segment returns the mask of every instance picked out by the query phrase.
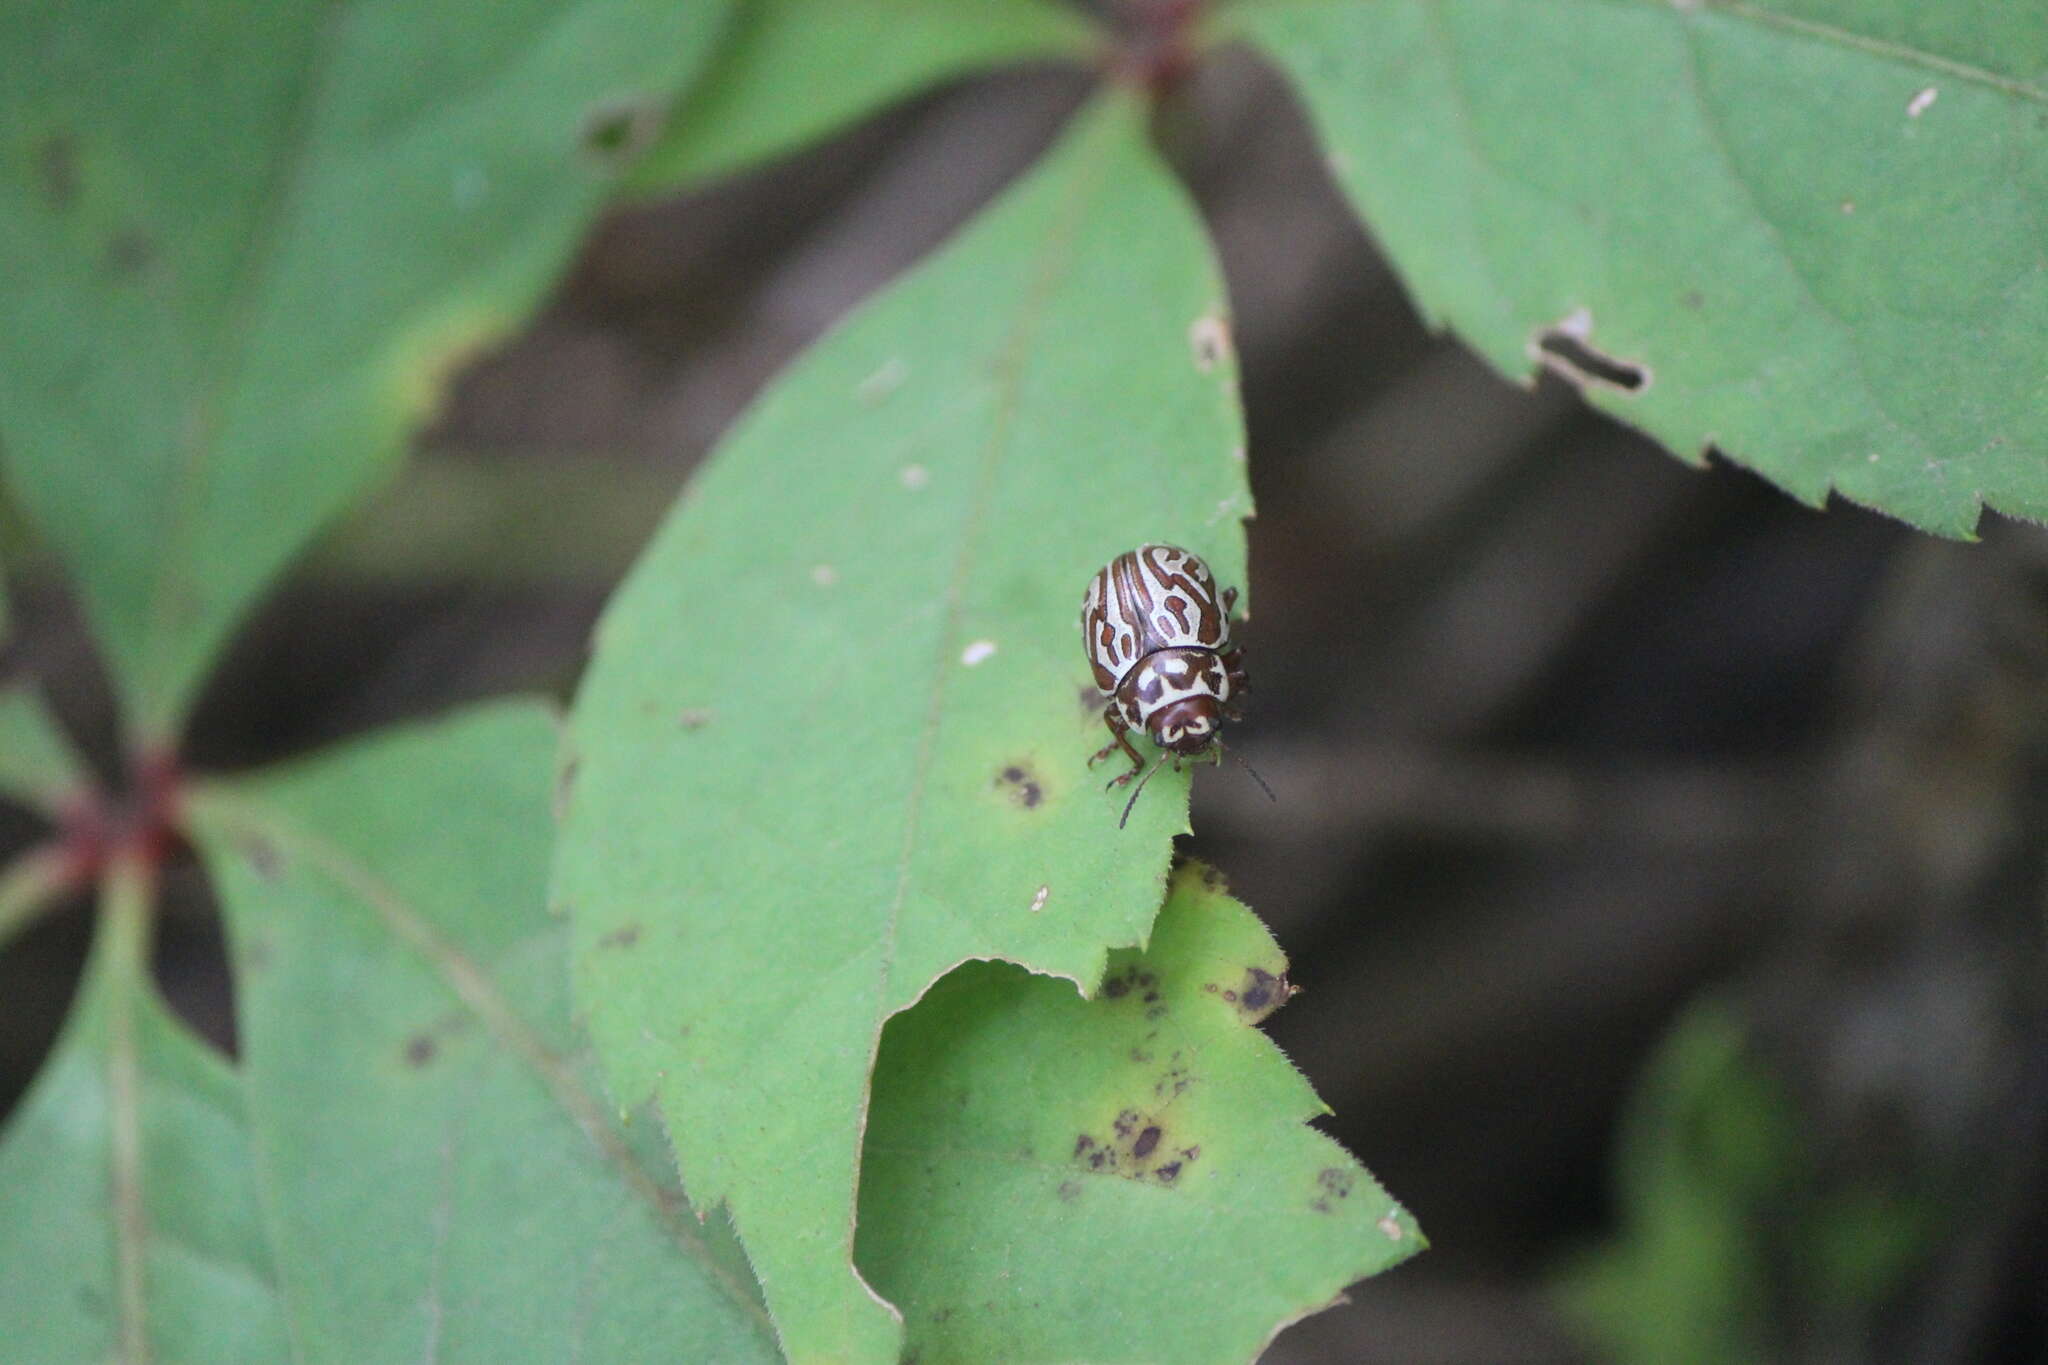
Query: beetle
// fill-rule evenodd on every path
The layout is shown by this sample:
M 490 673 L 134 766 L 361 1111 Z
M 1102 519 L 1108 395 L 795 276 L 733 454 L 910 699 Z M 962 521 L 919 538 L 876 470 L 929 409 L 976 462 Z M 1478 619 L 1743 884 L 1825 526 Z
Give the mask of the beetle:
M 1213 575 L 1198 555 L 1174 545 L 1149 543 L 1119 555 L 1095 574 L 1084 596 L 1081 617 L 1084 646 L 1096 687 L 1104 699 L 1103 718 L 1113 740 L 1090 758 L 1090 766 L 1121 749 L 1132 766 L 1109 781 L 1111 788 L 1127 783 L 1146 766 L 1129 739 L 1132 728 L 1145 733 L 1176 763 L 1211 751 L 1217 744 L 1223 720 L 1241 719 L 1237 704 L 1248 686 L 1241 651 L 1231 640 L 1230 617 L 1238 596 L 1235 587 L 1218 592 Z M 1125 821 L 1136 799 L 1136 791 L 1124 813 Z

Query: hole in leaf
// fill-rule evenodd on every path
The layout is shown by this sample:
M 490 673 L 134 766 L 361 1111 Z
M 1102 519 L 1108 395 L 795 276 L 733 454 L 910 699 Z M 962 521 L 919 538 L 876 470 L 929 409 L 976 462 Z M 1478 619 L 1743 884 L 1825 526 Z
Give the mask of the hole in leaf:
M 1578 386 L 1598 385 L 1629 393 L 1639 393 L 1648 386 L 1649 372 L 1646 368 L 1610 356 L 1594 348 L 1577 329 L 1566 324 L 1546 329 L 1537 340 L 1538 357 L 1544 364 Z

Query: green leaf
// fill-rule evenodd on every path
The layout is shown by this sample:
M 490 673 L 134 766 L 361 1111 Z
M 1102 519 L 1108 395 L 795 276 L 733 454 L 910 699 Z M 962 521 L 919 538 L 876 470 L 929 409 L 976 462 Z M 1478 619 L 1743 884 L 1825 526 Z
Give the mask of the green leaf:
M 65 1032 L 0 1144 L 0 1333 L 8 1360 L 34 1365 L 103 1361 L 168 1365 L 270 1365 L 292 1358 L 255 1191 L 242 1089 L 232 1068 L 172 1018 L 148 984 L 144 938 L 146 888 L 125 869 L 112 879 L 97 942 Z
M 1929 6 L 1917 0 L 1552 0 L 1275 0 L 1237 10 L 1231 20 L 1292 77 L 1328 150 L 1333 173 L 1399 267 L 1422 308 L 1512 375 L 1544 361 L 1577 376 L 1591 402 L 1688 455 L 1710 444 L 1816 504 L 1832 490 L 1942 534 L 1969 535 L 1981 504 L 2034 519 L 2048 517 L 2048 373 L 2038 359 L 2048 320 L 2048 31 L 2035 8 L 1984 0 Z M 1637 374 L 1633 391 L 1590 376 L 1599 356 Z
M 30 682 L 19 679 L 0 689 L 0 795 L 17 801 L 57 820 L 90 788 L 90 780 L 65 735 Z
M 165 5 L 133 1 L 79 6 L 12 5 L 0 31 L 0 302 L 0 448 L 19 503 L 71 565 L 144 744 L 167 743 L 228 632 L 283 564 L 397 457 L 405 431 L 428 412 L 448 371 L 529 309 L 631 158 L 633 136 L 679 92 L 714 35 L 723 7 L 708 0 L 551 0 Z
M 364 743 L 285 773 L 207 790 L 192 798 L 199 841 L 218 882 L 231 930 L 250 1117 L 299 1360 L 340 1363 L 647 1359 L 651 1342 L 690 1343 L 691 1358 L 732 1362 L 778 1360 L 768 1320 L 730 1234 L 691 1219 L 657 1132 L 614 1125 L 569 1015 L 565 926 L 544 911 L 554 725 L 541 705 L 512 702 Z
M 1338 1145 L 1303 1123 L 1328 1111 L 1255 1024 L 1287 999 L 1286 962 L 1264 928 L 1198 864 L 1180 868 L 1147 950 L 1113 954 L 1100 998 L 1083 1002 L 1067 986 L 1000 963 L 967 963 L 887 1027 L 876 1069 L 860 1207 L 858 1260 L 877 1288 L 905 1311 L 910 1347 L 920 1362 L 1247 1361 L 1283 1326 L 1331 1302 L 1345 1285 L 1402 1261 L 1424 1245 L 1414 1222 Z
M 1617 1231 L 1565 1271 L 1553 1285 L 1560 1307 L 1601 1347 L 1603 1357 L 1633 1365 L 1704 1365 L 1772 1358 L 1791 1335 L 1810 1328 L 1815 1314 L 1840 1324 L 1852 1314 L 1876 1321 L 1955 1225 L 1954 1200 L 1892 1153 L 1855 1177 L 1820 1158 L 1811 1122 L 1784 1081 L 1753 1047 L 1739 1011 L 1726 1000 L 1708 997 L 1683 1013 L 1653 1056 L 1625 1114 L 1615 1164 Z
M 1241 583 L 1248 496 L 1221 281 L 1194 213 L 1145 141 L 1144 109 L 1119 92 L 1082 117 L 1049 158 L 938 255 L 858 313 L 775 384 L 713 458 L 606 613 L 572 722 L 556 888 L 575 919 L 578 998 L 620 1101 L 658 1097 L 694 1198 L 729 1203 L 793 1359 L 895 1360 L 900 1329 L 852 1270 L 853 1208 L 868 1075 L 883 1022 L 966 958 L 1000 958 L 1093 986 L 1111 946 L 1141 942 L 1158 907 L 1173 833 L 1185 828 L 1186 776 L 1164 772 L 1119 832 L 1121 799 L 1085 761 L 1106 737 L 1078 638 L 1079 603 L 1089 577 L 1115 554 L 1149 539 L 1181 542 L 1208 557 L 1225 583 Z
M 1078 13 L 1055 0 L 884 0 L 851 6 L 840 0 L 745 0 L 735 12 L 709 70 L 635 173 L 634 182 L 642 191 L 664 192 L 788 153 L 870 113 L 932 85 L 991 67 L 1047 59 L 1087 60 L 1102 44 L 1101 34 Z

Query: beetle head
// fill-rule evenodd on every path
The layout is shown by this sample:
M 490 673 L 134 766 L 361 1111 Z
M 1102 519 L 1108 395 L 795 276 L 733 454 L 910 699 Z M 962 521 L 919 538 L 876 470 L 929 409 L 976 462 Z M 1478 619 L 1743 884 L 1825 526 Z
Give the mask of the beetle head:
M 1149 717 L 1150 736 L 1159 747 L 1183 756 L 1192 756 L 1207 750 L 1217 739 L 1222 719 L 1221 708 L 1216 698 L 1204 693 L 1178 699 L 1160 708 Z

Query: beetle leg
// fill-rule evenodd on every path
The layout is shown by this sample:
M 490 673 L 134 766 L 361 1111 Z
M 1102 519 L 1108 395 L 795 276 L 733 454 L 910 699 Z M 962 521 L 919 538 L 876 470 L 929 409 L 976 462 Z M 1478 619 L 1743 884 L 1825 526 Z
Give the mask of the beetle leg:
M 1226 619 L 1234 619 L 1234 611 L 1236 602 L 1238 598 L 1238 589 L 1233 586 L 1222 589 L 1221 600 Z
M 1127 725 L 1123 722 L 1114 704 L 1104 709 L 1104 721 L 1113 736 L 1113 742 L 1096 752 L 1088 761 L 1091 766 L 1112 754 L 1120 747 L 1131 760 L 1131 768 L 1111 779 L 1107 786 L 1112 788 L 1126 783 L 1144 767 L 1143 759 L 1129 742 Z

